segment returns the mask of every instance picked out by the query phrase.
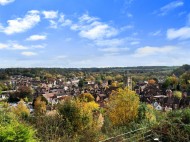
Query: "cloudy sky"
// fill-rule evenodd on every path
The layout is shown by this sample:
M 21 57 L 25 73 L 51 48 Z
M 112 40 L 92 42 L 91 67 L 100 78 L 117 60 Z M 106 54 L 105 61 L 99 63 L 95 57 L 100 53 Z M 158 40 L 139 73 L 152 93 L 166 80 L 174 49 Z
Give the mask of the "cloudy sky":
M 190 63 L 190 0 L 131 0 L 38 0 L 0 0 L 0 68 L 11 67 L 92 67 L 147 66 L 168 65 L 170 66 Z

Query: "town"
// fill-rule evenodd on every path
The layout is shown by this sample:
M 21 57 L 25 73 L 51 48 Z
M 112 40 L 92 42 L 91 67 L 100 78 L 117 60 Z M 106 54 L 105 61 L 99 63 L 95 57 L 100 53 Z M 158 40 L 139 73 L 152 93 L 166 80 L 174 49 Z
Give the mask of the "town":
M 189 75 L 190 65 L 184 65 L 180 67 L 145 67 L 123 68 L 91 69 L 50 69 L 36 68 L 29 69 L 25 68 L 1 69 L 0 77 L 1 79 L 0 87 L 1 91 L 0 98 L 1 103 L 0 108 L 1 110 L 7 102 L 7 107 L 17 114 L 21 118 L 24 113 L 24 119 L 35 117 L 39 122 L 39 116 L 56 116 L 60 108 L 59 107 L 60 104 L 65 104 L 72 100 L 80 100 L 86 102 L 94 102 L 93 106 L 97 116 L 99 121 L 100 118 L 101 125 L 95 124 L 102 128 L 106 120 L 104 115 L 108 115 L 110 114 L 99 113 L 100 110 L 108 111 L 109 104 L 115 101 L 111 98 L 118 95 L 120 89 L 126 90 L 124 94 L 131 90 L 130 94 L 136 94 L 137 100 L 139 100 L 141 104 L 152 108 L 147 112 L 155 111 L 162 113 L 189 108 L 189 97 L 190 93 L 189 89 L 190 85 L 189 80 L 190 80 Z M 131 103 L 122 106 L 117 106 L 116 110 L 123 107 L 135 107 L 128 105 Z M 136 113 L 125 110 L 127 111 L 122 111 L 120 115 L 124 115 L 126 113 Z M 157 116 L 146 117 L 150 120 Z M 129 101 L 133 102 L 128 95 Z M 121 99 L 121 103 L 126 101 Z M 152 74 L 153 70 L 156 75 Z M 72 113 L 67 110 L 67 113 Z M 118 117 L 116 112 L 115 116 Z M 127 93 L 124 97 L 127 97 Z M 116 123 L 121 123 L 120 121 Z M 25 109 L 23 110 L 24 105 Z

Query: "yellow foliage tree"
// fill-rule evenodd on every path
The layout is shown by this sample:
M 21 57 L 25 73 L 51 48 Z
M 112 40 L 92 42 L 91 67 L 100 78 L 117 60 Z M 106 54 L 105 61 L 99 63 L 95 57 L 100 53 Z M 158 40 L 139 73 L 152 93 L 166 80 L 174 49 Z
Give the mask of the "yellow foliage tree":
M 182 97 L 182 92 L 180 91 L 174 91 L 173 94 L 173 96 L 179 99 L 183 98 Z
M 124 89 L 119 89 L 116 91 L 112 92 L 112 93 L 109 99 L 107 106 L 107 112 L 108 116 L 112 123 L 112 124 L 116 126 L 123 125 L 127 124 L 132 121 L 137 117 L 138 113 L 139 102 L 139 98 L 135 93 L 135 92 L 130 90 L 126 88 Z
M 119 74 L 118 73 L 115 77 L 115 80 L 118 81 L 122 81 L 123 80 L 123 76 L 122 76 Z
M 80 95 L 79 94 L 79 99 L 83 101 L 90 102 L 95 100 L 93 96 L 91 95 L 93 94 L 88 93 L 84 93 Z
M 117 87 L 118 86 L 117 82 L 114 82 L 110 85 L 113 87 Z
M 155 84 L 157 82 L 153 79 L 149 79 L 151 80 L 148 80 L 148 84 Z
M 86 102 L 82 103 L 83 107 L 83 111 L 87 113 L 90 112 L 91 112 L 98 109 L 99 107 L 99 105 L 93 101 L 89 102 L 85 103 Z
M 94 119 L 93 115 L 95 110 L 99 108 L 99 105 L 94 102 L 95 101 L 89 102 L 87 102 L 81 101 L 77 99 L 75 100 L 71 99 L 59 104 L 58 109 L 59 112 L 63 117 L 66 121 L 64 125 L 66 128 L 67 129 L 72 131 L 70 132 L 80 132 L 84 130 L 85 129 L 92 128 L 93 125 L 94 127 Z
M 30 112 L 30 111 L 27 107 L 24 101 L 21 99 L 18 103 L 18 105 L 17 106 L 12 108 L 12 112 L 18 116 L 21 117 L 25 117 L 29 116 Z
M 34 103 L 34 107 L 36 115 L 37 114 L 44 114 L 46 111 L 46 102 L 42 100 L 42 97 L 40 96 L 38 97 L 37 97 Z
M 156 117 L 154 113 L 154 109 L 152 105 L 148 104 L 147 105 L 147 110 L 145 114 L 147 120 L 149 120 L 151 122 L 156 122 Z

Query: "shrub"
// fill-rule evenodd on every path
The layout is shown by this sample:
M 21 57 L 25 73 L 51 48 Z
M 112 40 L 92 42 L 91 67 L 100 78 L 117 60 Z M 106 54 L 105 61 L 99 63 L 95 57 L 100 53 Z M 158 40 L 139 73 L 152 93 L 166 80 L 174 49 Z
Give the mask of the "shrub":
M 173 96 L 179 99 L 183 98 L 182 97 L 182 92 L 180 91 L 174 91 L 173 94 Z
M 27 125 L 24 123 L 20 123 L 15 117 L 15 116 L 9 113 L 5 110 L 0 112 L 0 141 L 3 142 L 35 142 L 38 140 L 35 137 L 35 130 L 31 127 Z
M 46 101 L 44 101 L 42 96 L 40 96 L 36 98 L 34 102 L 34 107 L 36 116 L 37 115 L 41 115 L 45 113 L 46 111 Z
M 18 116 L 24 118 L 28 117 L 30 113 L 30 111 L 27 107 L 23 100 L 19 101 L 19 102 L 17 106 L 12 108 L 12 112 Z
M 159 137 L 163 141 L 179 141 L 183 142 L 190 141 L 190 135 L 189 137 L 190 129 L 190 109 L 185 109 L 183 110 L 179 110 L 173 111 L 168 113 L 165 119 L 157 125 L 153 127 L 152 132 Z
M 95 100 L 93 96 L 89 93 L 84 93 L 80 95 L 79 94 L 79 99 L 83 101 L 90 102 Z

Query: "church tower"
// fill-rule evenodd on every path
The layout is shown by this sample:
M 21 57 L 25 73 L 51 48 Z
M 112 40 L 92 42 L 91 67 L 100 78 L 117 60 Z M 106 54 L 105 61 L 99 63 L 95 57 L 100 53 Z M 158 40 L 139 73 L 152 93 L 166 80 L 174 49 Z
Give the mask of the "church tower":
M 130 76 L 128 71 L 127 71 L 125 72 L 124 73 L 123 83 L 124 89 L 126 87 L 130 89 L 131 91 L 132 89 L 132 77 Z

